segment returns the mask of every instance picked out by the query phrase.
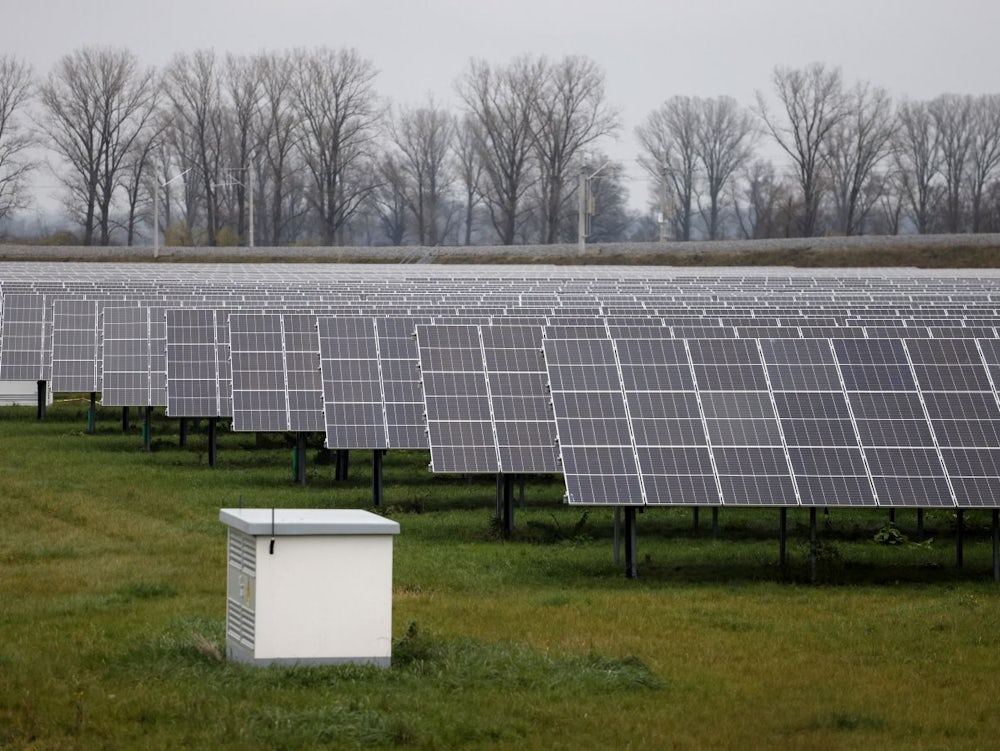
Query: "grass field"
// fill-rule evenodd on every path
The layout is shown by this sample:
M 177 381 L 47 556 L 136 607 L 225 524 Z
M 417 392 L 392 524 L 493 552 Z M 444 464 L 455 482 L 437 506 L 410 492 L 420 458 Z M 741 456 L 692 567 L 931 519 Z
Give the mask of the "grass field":
M 432 476 L 424 453 L 389 452 L 385 465 L 385 512 L 402 525 L 395 542 L 393 668 L 251 668 L 224 660 L 225 527 L 217 521 L 220 506 L 369 507 L 369 457 L 353 452 L 350 480 L 334 483 L 333 467 L 315 462 L 319 444 L 310 449 L 309 487 L 293 486 L 289 437 L 221 433 L 218 467 L 207 467 L 205 434 L 194 432 L 179 449 L 174 422 L 156 417 L 152 453 L 144 453 L 138 427 L 123 435 L 116 410 L 101 410 L 97 435 L 87 435 L 83 401 L 56 404 L 41 423 L 30 408 L 0 409 L 0 749 L 624 748 L 876 748 L 994 748 L 1000 733 L 1000 589 L 993 584 L 988 514 L 968 514 L 964 569 L 954 568 L 954 514 L 927 512 L 925 542 L 915 543 L 913 512 L 899 512 L 899 532 L 873 539 L 886 525 L 887 513 L 833 511 L 822 523 L 818 584 L 808 583 L 807 512 L 790 511 L 789 566 L 778 569 L 777 511 L 721 511 L 719 538 L 713 538 L 707 511 L 696 531 L 690 510 L 654 510 L 639 516 L 639 579 L 627 580 L 612 559 L 612 512 L 565 507 L 558 477 L 528 482 L 512 540 L 498 539 L 493 521 L 494 479 Z

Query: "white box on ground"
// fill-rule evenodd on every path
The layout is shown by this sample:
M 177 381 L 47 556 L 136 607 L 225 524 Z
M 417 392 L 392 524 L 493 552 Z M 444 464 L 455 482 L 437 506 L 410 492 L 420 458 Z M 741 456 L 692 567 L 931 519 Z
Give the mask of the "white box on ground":
M 388 667 L 391 660 L 392 572 L 392 539 L 399 531 L 398 523 L 366 511 L 345 509 L 252 509 L 221 509 L 220 520 L 228 526 L 227 655 L 231 659 L 254 664 L 372 664 Z

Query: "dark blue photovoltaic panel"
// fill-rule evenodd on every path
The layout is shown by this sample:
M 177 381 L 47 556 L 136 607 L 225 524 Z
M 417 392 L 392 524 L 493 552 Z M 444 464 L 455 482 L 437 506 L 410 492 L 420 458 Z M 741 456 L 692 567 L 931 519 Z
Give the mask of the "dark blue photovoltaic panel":
M 105 307 L 102 312 L 103 367 L 101 405 L 114 407 L 137 406 L 154 406 L 165 407 L 167 403 L 166 376 L 166 352 L 165 313 L 162 309 L 145 307 Z
M 918 385 L 922 391 L 990 391 L 991 387 L 987 372 L 974 339 L 916 339 L 906 341 L 906 346 L 910 356 Z
M 937 451 L 903 342 L 898 339 L 877 339 L 873 340 L 833 340 L 861 443 L 879 503 L 886 506 L 919 507 L 953 506 L 954 500 L 941 458 Z
M 847 401 L 842 389 L 836 361 L 829 341 L 820 339 L 772 339 L 759 342 L 771 385 L 776 409 L 802 506 L 873 506 L 876 501 Z
M 326 428 L 323 404 L 323 384 L 320 357 L 317 317 L 313 314 L 284 313 L 281 317 L 284 346 L 284 370 L 287 390 L 289 430 L 296 432 L 323 432 Z
M 233 429 L 237 431 L 282 432 L 320 432 L 325 430 L 322 400 L 322 379 L 319 356 L 319 340 L 315 314 L 275 313 L 233 313 L 229 315 L 230 355 L 232 367 Z
M 368 317 L 323 317 L 318 319 L 318 333 L 323 384 L 323 401 L 325 418 L 326 444 L 329 448 L 346 449 L 385 449 L 390 447 L 387 433 L 375 319 Z
M 419 356 L 416 338 L 416 325 L 430 323 L 430 318 L 400 317 L 376 318 L 376 324 L 389 446 L 393 448 L 414 449 L 425 449 L 429 447 L 422 388 L 420 383 Z
M 1000 464 L 997 451 L 1000 446 L 1000 408 L 978 344 L 975 339 L 944 339 L 905 340 L 922 392 L 922 401 L 958 506 L 971 508 L 992 506 L 1000 496 Z
M 723 504 L 736 505 L 798 505 L 798 499 L 788 460 L 784 453 L 780 427 L 768 387 L 768 382 L 756 340 L 691 340 L 687 342 L 704 415 L 708 438 L 715 459 Z
M 833 341 L 837 359 L 847 391 L 914 391 L 916 387 L 901 339 L 839 339 Z
M 489 390 L 478 325 L 422 325 L 417 327 L 417 340 L 431 454 L 431 469 L 435 472 L 460 473 L 495 473 L 500 471 L 496 440 L 489 401 Z
M 3 315 L 0 327 L 0 381 L 19 380 L 32 381 L 49 380 L 50 374 L 49 348 L 51 319 L 47 317 L 46 297 L 41 294 L 6 293 L 3 299 Z
M 490 395 L 490 402 L 496 435 L 500 472 L 521 474 L 559 471 L 555 424 L 551 411 L 544 360 L 542 354 L 542 326 L 490 325 L 479 328 Z
M 57 299 L 54 303 L 52 338 L 52 368 L 51 383 L 53 392 L 100 392 L 99 371 L 99 335 L 98 302 L 90 300 Z
M 167 309 L 166 317 L 167 414 L 173 417 L 231 417 L 232 408 L 228 348 L 228 325 L 226 321 L 226 311 L 206 309 Z
M 230 350 L 233 390 L 233 431 L 278 432 L 289 430 L 287 388 L 282 331 L 282 319 L 280 314 L 233 314 L 229 318 Z
M 710 450 L 696 395 L 692 373 L 684 342 L 676 339 L 615 339 L 635 447 L 647 505 L 717 505 L 721 503 Z
M 572 504 L 611 505 L 642 505 L 644 500 L 637 462 L 628 424 L 627 409 L 619 378 L 594 379 L 585 374 L 593 368 L 605 373 L 618 370 L 612 341 L 607 338 L 581 339 L 574 338 L 562 339 L 551 338 L 555 333 L 547 328 L 543 345 L 546 367 L 550 380 L 553 410 L 558 434 L 560 458 L 567 488 L 567 501 Z

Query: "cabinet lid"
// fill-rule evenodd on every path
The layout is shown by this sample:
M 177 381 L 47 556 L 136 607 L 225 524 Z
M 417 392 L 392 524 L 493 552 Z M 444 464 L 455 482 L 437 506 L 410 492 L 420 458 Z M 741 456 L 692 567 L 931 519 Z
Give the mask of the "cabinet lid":
M 394 535 L 399 533 L 399 523 L 361 509 L 287 509 L 255 508 L 233 509 L 220 509 L 220 521 L 229 526 L 250 535 L 259 536 L 322 535 Z

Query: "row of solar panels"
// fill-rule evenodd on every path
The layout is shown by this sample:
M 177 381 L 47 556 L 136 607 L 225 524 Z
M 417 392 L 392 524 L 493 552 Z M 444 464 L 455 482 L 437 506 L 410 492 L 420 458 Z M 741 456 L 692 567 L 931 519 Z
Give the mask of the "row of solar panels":
M 478 268 L 455 274 L 343 267 L 185 269 L 164 281 L 160 267 L 116 270 L 117 281 L 47 278 L 35 267 L 3 278 L 0 314 L 0 378 L 51 379 L 57 391 L 101 391 L 105 405 L 164 405 L 173 416 L 230 416 L 240 430 L 326 430 L 328 446 L 340 448 L 430 448 L 433 470 L 453 472 L 564 472 L 571 504 L 999 506 L 997 404 L 994 373 L 999 297 L 994 276 L 816 278 L 735 274 L 681 276 L 652 272 L 525 270 L 484 275 Z M 277 306 L 283 313 L 247 312 Z M 44 273 L 68 273 L 60 264 Z
M 668 339 L 660 327 L 452 325 L 417 319 L 322 317 L 312 314 L 255 314 L 173 309 L 165 312 L 164 389 L 168 414 L 179 416 L 233 415 L 236 430 L 325 430 L 330 447 L 348 448 L 431 448 L 432 470 L 448 472 L 564 472 L 570 503 L 610 504 L 994 506 L 1000 490 L 1000 409 L 994 384 L 1000 368 L 1000 340 L 989 339 Z M 130 406 L 155 393 L 152 324 L 161 312 L 150 308 L 108 308 L 105 312 L 105 373 L 124 376 Z M 232 402 L 225 386 L 231 361 Z
M 50 380 L 56 391 L 102 391 L 105 308 L 113 342 L 120 338 L 115 332 L 120 320 L 135 328 L 138 318 L 145 318 L 146 335 L 154 341 L 149 355 L 153 374 L 163 373 L 163 347 L 157 344 L 165 340 L 165 314 L 162 307 L 151 308 L 146 300 L 129 300 L 132 310 L 120 308 L 124 300 L 72 300 L 57 296 L 17 294 L 7 296 L 0 312 L 0 380 Z M 902 336 L 944 338 L 997 336 L 1000 317 L 933 316 L 860 318 L 856 316 L 800 316 L 796 317 L 730 316 L 705 319 L 693 316 L 657 316 L 633 314 L 605 317 L 612 326 L 649 324 L 660 326 L 666 335 L 677 338 L 702 338 L 859 337 L 874 338 Z M 439 307 L 429 307 L 424 314 L 440 321 L 482 319 L 515 324 L 590 321 L 595 312 L 559 310 L 557 316 L 550 307 L 545 314 L 522 311 L 449 308 L 443 316 Z M 204 307 L 203 300 L 166 301 L 159 304 L 189 308 Z M 324 306 L 322 310 L 329 314 L 344 314 L 341 308 Z M 229 332 L 219 330 L 224 342 Z M 129 333 L 128 340 L 136 340 L 136 334 Z

